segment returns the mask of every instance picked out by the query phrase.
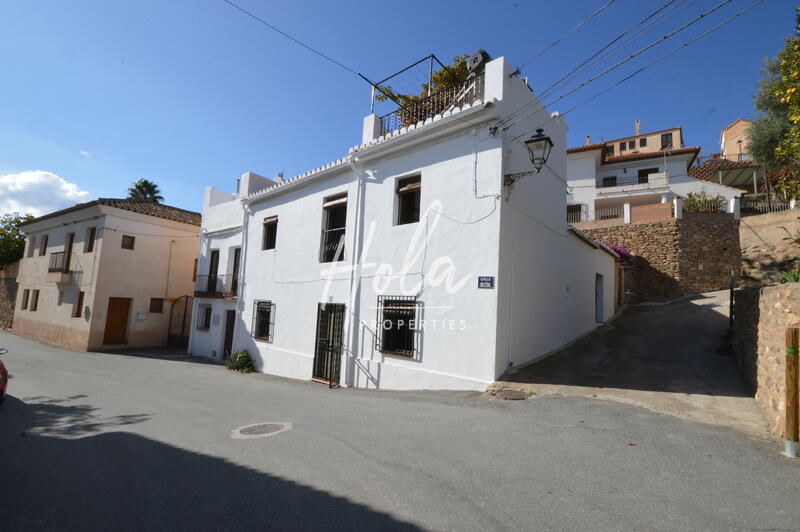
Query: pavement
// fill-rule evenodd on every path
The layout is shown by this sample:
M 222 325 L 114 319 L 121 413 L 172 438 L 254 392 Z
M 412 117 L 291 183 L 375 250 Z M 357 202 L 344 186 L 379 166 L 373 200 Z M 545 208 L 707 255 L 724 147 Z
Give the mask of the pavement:
M 510 370 L 489 391 L 494 392 L 501 390 L 543 395 L 554 394 L 595 398 L 625 403 L 690 420 L 733 428 L 754 435 L 767 434 L 768 425 L 732 356 L 721 347 L 728 328 L 730 299 L 728 290 L 657 303 L 643 303 L 630 307 L 614 321 L 559 352 L 541 361 Z
M 621 530 L 705 530 L 798 529 L 797 487 L 800 483 L 800 461 L 781 457 L 779 443 L 726 428 L 688 421 L 626 404 L 579 397 L 536 396 L 524 401 L 500 401 L 475 392 L 396 392 L 341 389 L 258 374 L 240 374 L 194 360 L 71 351 L 1 332 L 0 345 L 11 349 L 3 358 L 11 373 L 8 398 L 0 410 L 0 521 L 3 530 L 334 530 Z M 261 438 L 231 438 L 234 429 L 268 421 L 286 430 Z

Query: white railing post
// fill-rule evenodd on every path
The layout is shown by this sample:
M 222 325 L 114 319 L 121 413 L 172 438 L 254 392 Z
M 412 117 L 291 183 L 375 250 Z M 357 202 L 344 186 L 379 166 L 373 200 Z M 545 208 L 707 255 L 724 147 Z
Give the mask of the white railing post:
M 626 224 L 630 224 L 631 222 L 631 206 L 628 202 L 623 205 L 623 215 L 624 223 Z
M 737 196 L 736 197 L 730 198 L 728 212 L 733 214 L 734 219 L 740 219 L 740 200 Z
M 789 202 L 789 209 L 793 210 L 794 209 L 796 208 L 796 204 L 797 200 L 795 198 L 791 198 Z
M 681 198 L 677 197 L 673 199 L 674 217 L 677 219 L 682 219 L 683 217 L 682 206 Z

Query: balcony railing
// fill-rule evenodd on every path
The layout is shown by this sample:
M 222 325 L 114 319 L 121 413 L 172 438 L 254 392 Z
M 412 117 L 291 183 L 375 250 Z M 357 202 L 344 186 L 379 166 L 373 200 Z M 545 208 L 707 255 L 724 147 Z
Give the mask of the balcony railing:
M 68 271 L 67 267 L 66 254 L 65 252 L 55 252 L 50 254 L 48 269 L 48 272 L 66 272 Z
M 624 206 L 616 206 L 614 207 L 599 208 L 595 210 L 595 220 L 601 220 L 624 219 Z
M 645 190 L 653 188 L 662 188 L 668 186 L 668 178 L 667 174 L 663 172 L 651 173 L 645 176 L 636 176 L 632 175 L 614 176 L 599 178 L 596 183 L 596 189 L 612 189 L 616 187 L 625 187 L 626 190 Z M 603 190 L 603 192 L 614 192 L 614 190 Z
M 213 275 L 198 275 L 195 284 L 195 297 L 226 298 L 232 298 L 237 296 L 238 288 L 238 276 L 233 274 Z
M 345 228 L 330 229 L 323 230 L 321 240 L 319 257 L 320 263 L 343 261 L 345 258 Z
M 411 103 L 381 117 L 382 123 L 381 135 L 384 135 L 443 113 L 449 109 L 467 103 L 471 104 L 477 100 L 482 99 L 484 94 L 484 73 L 473 78 L 446 88 L 427 97 Z
M 767 198 L 766 195 L 743 195 L 741 198 L 741 215 L 744 216 L 763 214 L 774 212 L 780 212 L 791 209 L 791 203 L 773 198 Z

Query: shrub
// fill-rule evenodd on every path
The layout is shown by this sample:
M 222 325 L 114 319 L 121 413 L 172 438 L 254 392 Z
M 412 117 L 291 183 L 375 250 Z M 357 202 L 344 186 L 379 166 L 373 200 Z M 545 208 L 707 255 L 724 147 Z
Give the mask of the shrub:
M 796 269 L 787 271 L 781 273 L 783 277 L 785 282 L 800 282 L 800 269 Z
M 244 350 L 240 352 L 231 354 L 226 362 L 227 369 L 234 371 L 238 371 L 242 373 L 249 373 L 255 371 L 254 363 L 247 350 Z
M 711 196 L 703 189 L 700 193 L 689 193 L 682 201 L 683 211 L 689 213 L 727 212 L 727 201 L 722 195 Z
M 615 252 L 619 255 L 619 259 L 621 263 L 628 264 L 632 264 L 634 259 L 634 255 L 622 245 L 616 245 L 613 244 L 605 246 L 607 247 Z

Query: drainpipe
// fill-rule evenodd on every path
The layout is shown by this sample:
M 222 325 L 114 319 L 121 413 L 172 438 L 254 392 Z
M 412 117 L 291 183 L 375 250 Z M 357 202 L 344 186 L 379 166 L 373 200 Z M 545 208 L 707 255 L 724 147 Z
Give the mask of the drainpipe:
M 176 242 L 173 238 L 170 242 L 168 258 L 168 263 L 167 267 L 165 287 L 164 294 L 164 302 L 166 303 L 168 300 L 169 280 L 170 276 L 171 264 L 173 250 L 173 246 Z M 170 314 L 170 318 L 167 323 L 166 340 L 166 345 L 169 345 L 169 338 L 171 322 L 171 312 Z M 163 313 L 162 316 L 163 319 Z
M 248 219 L 251 213 L 249 205 L 243 202 L 241 203 L 243 213 L 242 217 L 241 236 L 241 254 L 239 268 L 236 299 L 237 318 L 234 323 L 232 347 L 232 353 L 237 350 L 238 338 L 238 332 L 241 328 L 240 323 L 244 321 L 240 319 L 244 309 L 244 304 L 243 297 L 246 275 L 248 231 Z M 263 371 L 263 359 L 262 366 L 259 371 Z M 224 352 L 224 344 L 222 349 Z
M 363 227 L 363 197 L 366 183 L 362 176 L 362 170 L 357 166 L 355 157 L 350 157 L 348 162 L 355 175 L 356 187 L 355 217 L 351 264 L 350 269 L 349 317 L 350 321 L 347 332 L 347 355 L 343 361 L 345 365 L 344 372 L 340 371 L 340 375 L 344 375 L 344 386 L 349 387 L 354 385 L 355 360 L 358 355 L 359 349 L 360 301 L 360 285 L 362 270 L 361 251 Z M 340 376 L 340 386 L 342 380 Z

